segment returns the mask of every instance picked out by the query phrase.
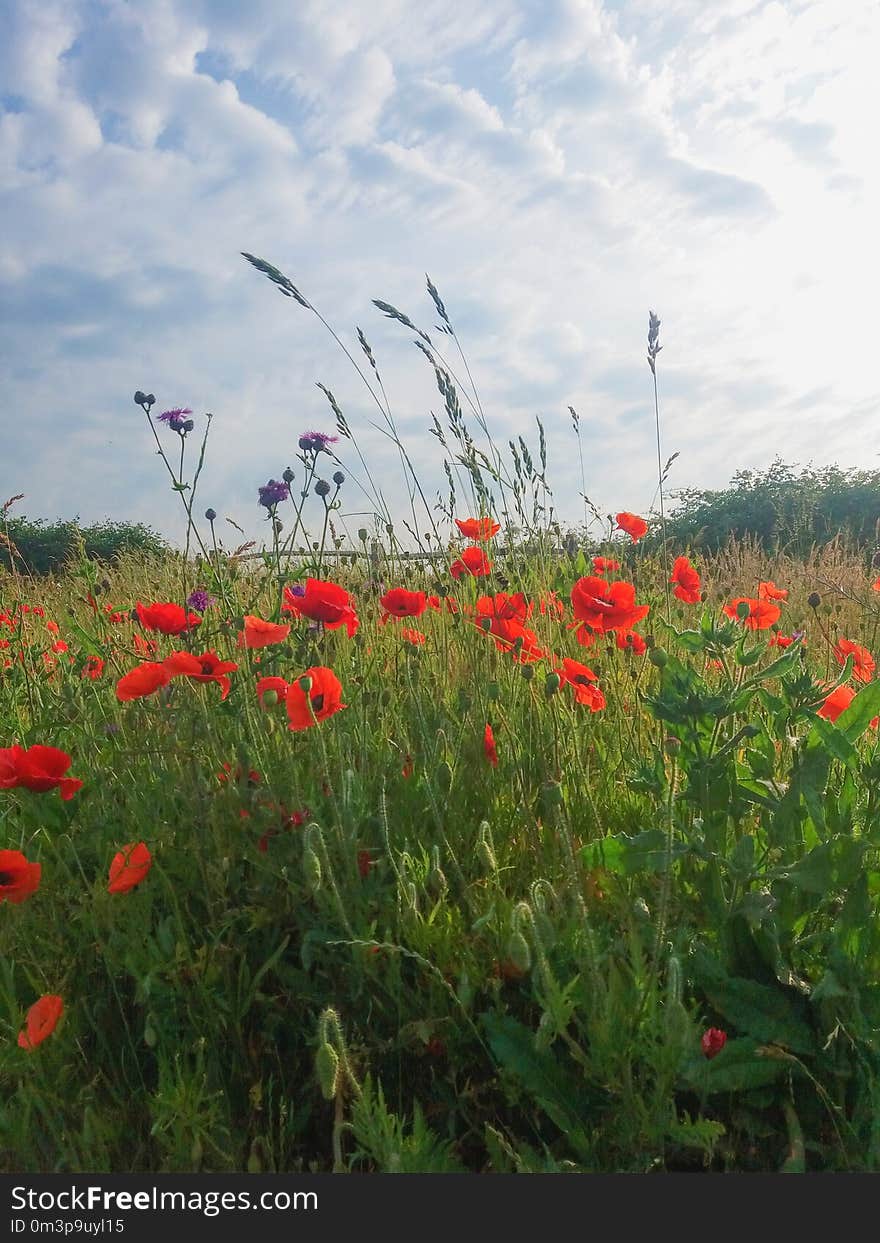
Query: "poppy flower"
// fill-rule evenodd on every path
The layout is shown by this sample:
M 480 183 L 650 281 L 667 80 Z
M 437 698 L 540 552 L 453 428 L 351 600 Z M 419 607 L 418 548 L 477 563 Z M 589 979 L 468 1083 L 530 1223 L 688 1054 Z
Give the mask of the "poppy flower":
M 445 608 L 448 613 L 453 614 L 459 613 L 459 607 L 455 599 L 451 597 L 443 597 L 442 599 L 436 595 L 429 595 L 426 599 L 427 606 L 435 611 L 441 611 Z
M 550 615 L 560 619 L 564 616 L 565 608 L 564 602 L 560 599 L 554 590 L 546 594 L 542 594 L 539 600 L 539 609 L 541 616 Z
M 251 649 L 261 648 L 282 642 L 287 638 L 291 628 L 290 624 L 275 624 L 253 615 L 244 615 L 244 630 L 238 634 L 238 647 Z
M 180 605 L 173 603 L 155 603 L 146 607 L 139 600 L 136 605 L 137 615 L 145 629 L 159 632 L 166 635 L 178 635 L 201 624 L 202 619 L 193 613 L 188 613 Z
M 791 645 L 794 641 L 794 637 L 785 635 L 778 632 L 772 635 L 768 642 L 768 647 L 776 646 L 784 649 Z
M 641 635 L 634 631 L 617 631 L 615 637 L 616 645 L 619 649 L 629 651 L 636 655 L 643 655 L 647 649 L 647 645 L 645 639 Z
M 841 685 L 828 695 L 818 710 L 817 715 L 832 722 L 836 721 L 841 714 L 849 707 L 855 697 L 855 692 L 852 688 Z
M 369 850 L 364 849 L 357 852 L 357 864 L 359 876 L 363 879 L 368 879 L 371 868 L 374 864 Z
M 26 1050 L 31 1051 L 44 1041 L 54 1030 L 63 1013 L 64 1007 L 62 998 L 57 995 L 43 995 L 27 1011 L 25 1028 L 18 1036 L 18 1046 Z
M 186 676 L 197 682 L 204 682 L 216 681 L 222 690 L 221 701 L 227 698 L 230 688 L 230 681 L 226 674 L 237 670 L 239 666 L 235 662 L 222 661 L 215 651 L 208 651 L 198 656 L 182 651 L 171 653 L 162 663 L 172 676 Z
M 758 589 L 758 598 L 762 600 L 771 601 L 786 600 L 788 596 L 788 590 L 777 588 L 775 584 L 772 580 L 759 582 Z
M 417 617 L 424 613 L 427 606 L 426 596 L 424 592 L 411 592 L 401 588 L 392 588 L 383 595 L 378 602 L 385 611 L 385 615 L 379 620 L 384 624 L 389 616 L 401 618 L 406 617 Z
M 701 1038 L 701 1049 L 705 1057 L 710 1060 L 719 1054 L 727 1042 L 727 1033 L 721 1029 L 713 1028 L 708 1028 Z
M 634 542 L 636 542 L 645 535 L 648 529 L 648 523 L 642 518 L 629 512 L 625 511 L 616 515 L 616 522 L 617 526 L 629 535 Z
M 464 537 L 476 541 L 486 541 L 494 537 L 500 529 L 500 524 L 492 521 L 488 516 L 483 518 L 470 518 L 463 520 L 455 519 L 455 523 Z
M 670 582 L 676 584 L 673 594 L 685 603 L 696 604 L 700 602 L 701 590 L 701 583 L 699 573 L 691 564 L 686 556 L 679 556 L 674 564 Z
M 872 680 L 875 670 L 875 661 L 868 648 L 842 637 L 834 647 L 834 655 L 841 666 L 845 665 L 849 655 L 853 656 L 853 676 L 858 680 L 866 683 Z
M 521 664 L 531 663 L 545 658 L 548 653 L 539 646 L 537 636 L 533 630 L 523 625 L 518 619 L 495 618 L 479 618 L 474 621 L 478 628 L 492 637 L 498 650 L 511 653 L 514 660 Z
M 299 588 L 296 592 L 285 586 L 282 611 L 320 622 L 328 629 L 337 629 L 345 625 L 349 638 L 355 634 L 360 624 L 350 594 L 340 586 L 332 582 L 308 578 L 304 589 Z
M 7 749 L 0 749 L 0 789 L 22 787 L 38 793 L 44 793 L 58 786 L 61 799 L 68 802 L 82 786 L 82 781 L 65 775 L 72 762 L 71 757 L 63 751 L 50 746 L 35 745 L 25 750 L 17 745 Z
M 571 599 L 575 617 L 579 622 L 584 623 L 599 634 L 619 630 L 630 630 L 649 613 L 650 605 L 635 605 L 635 589 L 632 584 L 622 581 L 610 583 L 598 577 L 586 577 L 578 580 L 572 589 Z
M 596 555 L 593 559 L 593 567 L 596 574 L 601 575 L 605 573 L 616 571 L 620 569 L 620 563 L 616 560 Z
M 151 867 L 152 859 L 150 852 L 143 842 L 127 844 L 114 856 L 109 869 L 109 882 L 106 890 L 112 894 L 126 892 L 140 884 L 146 877 Z
M 597 676 L 593 670 L 579 662 L 569 658 L 564 658 L 561 667 L 555 670 L 563 684 L 568 683 L 574 688 L 576 702 L 588 706 L 591 712 L 596 712 L 606 708 L 606 700 L 602 691 L 596 686 Z
M 733 620 L 741 620 L 746 628 L 753 631 L 768 629 L 779 620 L 781 609 L 771 601 L 741 597 L 734 599 L 729 605 L 724 605 L 722 611 Z M 739 617 L 738 606 L 746 603 L 749 607 L 749 613 L 743 618 Z
M 34 893 L 39 886 L 41 875 L 41 864 L 29 862 L 23 854 L 16 850 L 0 850 L 0 902 L 7 901 L 14 905 L 24 901 Z
M 244 771 L 241 765 L 236 766 L 234 773 L 229 762 L 222 763 L 222 771 L 217 774 L 217 778 L 221 783 L 225 783 L 231 779 L 240 784 L 244 775 Z M 247 775 L 247 785 L 253 787 L 259 784 L 261 780 L 261 775 L 258 771 L 251 769 Z
M 312 667 L 290 684 L 286 700 L 290 729 L 296 731 L 306 729 L 326 719 L 345 707 L 341 702 L 342 687 L 335 675 L 328 667 Z M 307 692 L 300 683 L 307 679 L 312 683 Z
M 172 675 L 161 663 L 143 662 L 119 679 L 116 686 L 116 698 L 123 703 L 151 695 L 170 682 Z
M 406 779 L 408 779 L 413 775 L 414 767 L 412 756 L 407 752 L 401 771 L 401 775 Z
M 522 591 L 512 594 L 500 592 L 493 596 L 484 595 L 478 598 L 476 608 L 477 617 L 499 618 L 505 620 L 516 620 L 522 622 L 533 613 L 533 605 L 527 601 Z
M 86 661 L 81 673 L 81 677 L 96 680 L 103 674 L 105 663 L 102 658 L 95 656 L 89 656 Z
M 475 577 L 487 577 L 491 569 L 491 564 L 488 560 L 484 551 L 479 546 L 474 545 L 464 549 L 461 558 L 452 563 L 450 567 L 450 572 L 455 579 L 460 579 L 467 575 Z
M 878 577 L 873 584 L 872 587 L 873 590 L 880 592 L 880 577 Z
M 493 731 L 490 724 L 486 722 L 483 743 L 485 756 L 491 766 L 498 767 L 498 758 Z
M 589 626 L 585 624 L 580 624 L 575 631 L 575 638 L 578 644 L 585 648 L 590 648 L 594 646 L 598 637 L 596 633 L 591 630 Z
M 154 655 L 158 650 L 158 642 L 155 640 L 145 640 L 139 633 L 135 633 L 133 637 L 133 644 L 136 651 L 140 654 L 147 657 Z
M 401 628 L 400 633 L 402 638 L 414 646 L 421 646 L 425 644 L 426 640 L 426 634 L 412 628 Z
M 267 676 L 259 679 L 256 684 L 256 691 L 261 708 L 266 709 L 271 706 L 275 706 L 285 700 L 290 685 L 283 678 L 276 676 Z M 271 690 L 277 697 L 274 704 L 268 704 L 263 697 Z

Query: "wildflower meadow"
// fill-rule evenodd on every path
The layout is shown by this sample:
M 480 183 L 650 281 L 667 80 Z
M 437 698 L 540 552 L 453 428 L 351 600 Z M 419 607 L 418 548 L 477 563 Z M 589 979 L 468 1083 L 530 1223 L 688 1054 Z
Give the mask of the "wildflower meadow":
M 841 536 L 797 554 L 736 539 L 714 552 L 670 540 L 659 392 L 660 318 L 648 317 L 646 396 L 656 413 L 658 502 L 645 512 L 597 513 L 583 486 L 584 527 L 566 532 L 557 520 L 544 432 L 499 443 L 442 298 L 430 279 L 431 333 L 386 302 L 375 305 L 419 346 L 443 403 L 429 428 L 447 485 L 429 496 L 413 465 L 365 332 L 341 357 L 364 381 L 364 410 L 345 412 L 327 386 L 324 425 L 295 428 L 252 491 L 268 532 L 262 547 L 226 546 L 221 500 L 204 490 L 212 418 L 139 389 L 126 408 L 146 451 L 158 455 L 157 494 L 186 513 L 185 546 L 98 562 L 81 551 L 58 573 L 33 577 L 15 545 L 8 500 L 0 533 L 9 563 L 0 580 L 0 1166 L 7 1171 L 481 1172 L 864 1171 L 880 1167 L 880 688 L 875 669 L 880 590 L 874 551 Z M 367 418 L 394 442 L 409 501 L 392 514 L 357 437 Z M 266 310 L 327 321 L 283 272 L 249 253 L 242 279 L 266 279 L 289 301 Z M 354 490 L 372 517 L 349 530 L 342 502 Z M 572 447 L 584 472 L 580 414 L 570 407 Z

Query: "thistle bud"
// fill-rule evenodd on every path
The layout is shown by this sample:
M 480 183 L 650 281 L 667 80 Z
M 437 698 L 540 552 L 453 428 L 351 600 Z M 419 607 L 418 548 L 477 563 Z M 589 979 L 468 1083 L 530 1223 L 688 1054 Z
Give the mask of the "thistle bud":
M 216 511 L 212 508 L 208 508 L 205 512 L 205 519 L 212 523 L 216 520 L 217 516 Z
M 182 425 L 182 430 L 184 433 L 188 433 L 194 430 L 194 420 L 188 418 Z
M 316 495 L 323 498 L 327 496 L 331 490 L 330 485 L 326 480 L 318 480 L 314 487 L 314 491 Z
M 336 471 L 332 477 L 333 482 L 339 487 L 345 482 L 345 477 L 344 473 L 340 471 Z
M 293 470 L 289 467 L 287 467 L 282 474 L 283 481 L 290 485 L 293 481 L 295 476 Z
M 807 599 L 807 603 L 809 607 L 815 610 L 818 609 L 821 603 L 821 598 L 818 592 L 811 592 Z
M 134 402 L 137 404 L 142 406 L 146 401 L 146 396 L 141 390 L 137 390 L 134 395 Z

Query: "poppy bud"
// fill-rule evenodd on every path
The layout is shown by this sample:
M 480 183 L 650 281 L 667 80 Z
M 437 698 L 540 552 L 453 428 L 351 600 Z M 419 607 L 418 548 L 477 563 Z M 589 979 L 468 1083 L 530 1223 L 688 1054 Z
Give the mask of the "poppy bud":
M 499 700 L 500 696 L 500 689 L 497 682 L 489 682 L 486 689 L 487 698 L 491 701 L 495 702 Z
M 546 676 L 544 689 L 545 695 L 549 698 L 553 696 L 560 688 L 561 682 L 558 673 L 552 672 Z
M 507 943 L 506 952 L 507 958 L 523 975 L 531 969 L 531 953 L 529 945 L 522 931 L 516 930 L 511 935 Z
M 668 662 L 668 653 L 662 647 L 652 646 L 649 651 L 648 656 L 649 661 L 658 668 L 664 667 Z
M 364 528 L 360 528 L 357 533 L 359 542 L 366 543 L 368 536 L 368 531 Z
M 385 527 L 386 533 L 390 536 L 392 536 L 394 532 L 393 524 L 388 523 Z
M 315 485 L 314 490 L 315 494 L 320 497 L 326 497 L 330 491 L 330 484 L 325 480 L 319 480 Z
M 563 791 L 561 785 L 555 782 L 549 782 L 542 788 L 541 795 L 542 800 L 547 807 L 560 807 L 563 803 Z
M 316 1070 L 322 1094 L 326 1100 L 334 1100 L 337 1094 L 339 1070 L 339 1058 L 336 1052 L 328 1042 L 324 1041 L 319 1047 L 315 1060 Z
M 214 522 L 217 517 L 216 511 L 212 508 L 208 508 L 205 512 L 205 518 L 210 522 Z
M 380 697 L 380 703 L 384 708 L 391 704 L 393 697 L 392 691 L 387 687 L 382 690 Z
M 311 691 L 313 683 L 312 678 L 308 675 L 304 675 L 298 679 L 298 684 L 301 690 L 306 694 L 307 694 Z
M 713 1059 L 724 1047 L 727 1040 L 727 1034 L 723 1030 L 715 1028 L 709 1028 L 703 1035 L 701 1039 L 701 1049 L 704 1055 L 708 1059 Z
M 437 783 L 443 792 L 448 793 L 451 788 L 453 777 L 452 770 L 448 762 L 444 761 L 438 766 L 436 774 Z
M 677 756 L 681 749 L 681 743 L 679 739 L 673 736 L 668 736 L 664 741 L 663 747 L 665 754 L 671 757 Z
M 287 467 L 282 474 L 283 481 L 290 485 L 295 477 L 293 470 L 289 467 Z
M 497 870 L 498 866 L 490 827 L 488 821 L 482 821 L 479 827 L 476 848 L 478 857 L 482 863 L 487 873 L 494 874 Z
M 264 691 L 261 697 L 261 701 L 264 708 L 270 708 L 274 707 L 279 703 L 279 699 L 277 691 L 271 689 Z
M 818 609 L 821 603 L 821 596 L 816 592 L 811 592 L 807 599 L 807 603 L 811 609 Z
M 306 886 L 312 893 L 316 893 L 321 889 L 322 871 L 319 857 L 310 845 L 306 847 L 303 858 Z
M 743 620 L 749 617 L 751 610 L 751 604 L 747 601 L 743 600 L 737 605 L 736 614 L 739 619 Z
M 522 676 L 528 683 L 534 678 L 534 667 L 531 665 L 521 665 L 520 670 Z

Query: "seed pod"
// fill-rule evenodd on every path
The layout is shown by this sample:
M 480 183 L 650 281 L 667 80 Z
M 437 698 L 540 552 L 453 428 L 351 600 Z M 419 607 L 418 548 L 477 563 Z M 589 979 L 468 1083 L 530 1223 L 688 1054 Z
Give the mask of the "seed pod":
M 663 647 L 652 646 L 649 651 L 648 656 L 649 661 L 655 666 L 659 668 L 664 667 L 668 662 L 668 654 Z

